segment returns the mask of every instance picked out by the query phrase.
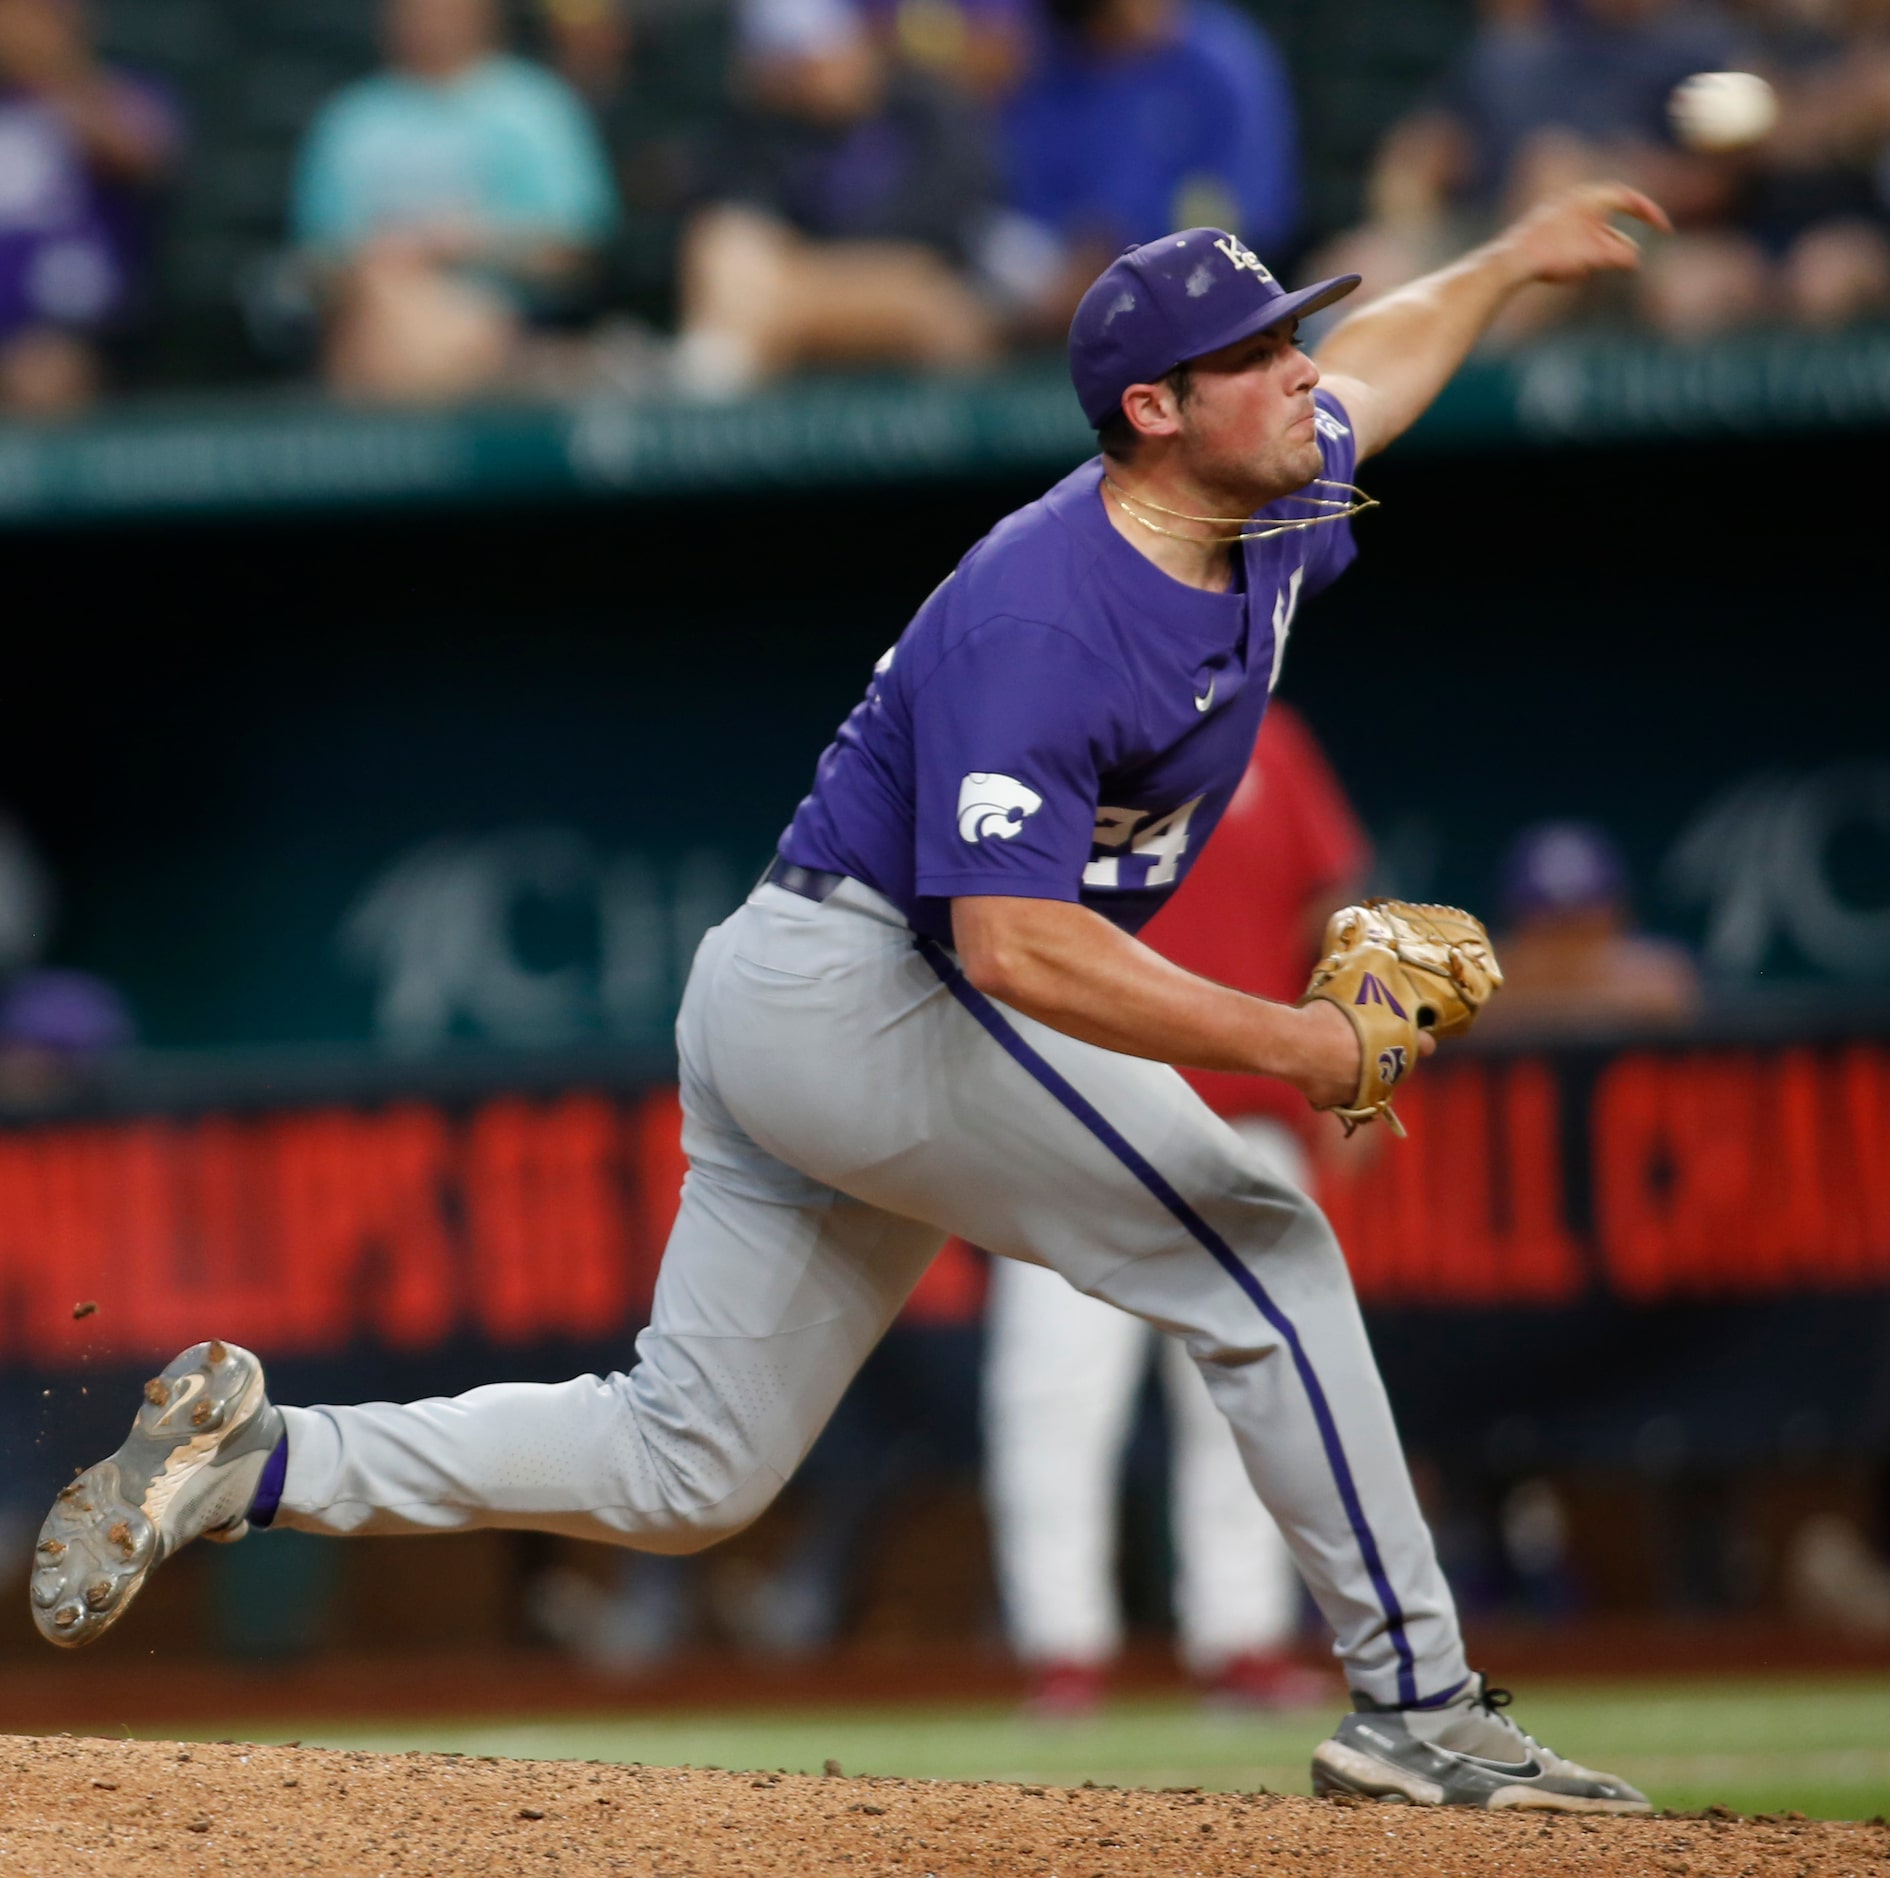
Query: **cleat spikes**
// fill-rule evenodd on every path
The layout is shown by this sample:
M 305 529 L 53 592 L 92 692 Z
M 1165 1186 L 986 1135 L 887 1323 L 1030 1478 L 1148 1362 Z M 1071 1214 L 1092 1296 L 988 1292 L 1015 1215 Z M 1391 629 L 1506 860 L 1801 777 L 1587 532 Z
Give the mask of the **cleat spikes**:
M 196 1537 L 239 1538 L 247 1529 L 245 1515 L 262 1472 L 283 1438 L 283 1416 L 268 1402 L 261 1365 L 250 1352 L 220 1341 L 189 1348 L 143 1386 L 139 1413 L 119 1451 L 80 1473 L 61 1491 L 37 1537 L 30 1591 L 31 1612 L 42 1637 L 65 1650 L 90 1644 L 121 1619 L 153 1570 Z

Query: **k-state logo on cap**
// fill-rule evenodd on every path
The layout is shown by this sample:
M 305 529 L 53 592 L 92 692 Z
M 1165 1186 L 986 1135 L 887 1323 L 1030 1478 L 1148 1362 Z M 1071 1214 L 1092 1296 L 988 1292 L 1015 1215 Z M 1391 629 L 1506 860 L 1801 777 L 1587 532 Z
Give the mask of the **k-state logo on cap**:
M 992 836 L 1005 840 L 1015 839 L 1025 820 L 1042 806 L 1043 797 L 1019 780 L 999 773 L 971 772 L 962 780 L 958 801 L 958 829 L 962 839 L 971 844 Z
M 1254 253 L 1235 237 L 1227 236 L 1217 239 L 1213 245 L 1228 258 L 1236 268 L 1251 271 L 1269 284 L 1278 286 L 1276 278 Z

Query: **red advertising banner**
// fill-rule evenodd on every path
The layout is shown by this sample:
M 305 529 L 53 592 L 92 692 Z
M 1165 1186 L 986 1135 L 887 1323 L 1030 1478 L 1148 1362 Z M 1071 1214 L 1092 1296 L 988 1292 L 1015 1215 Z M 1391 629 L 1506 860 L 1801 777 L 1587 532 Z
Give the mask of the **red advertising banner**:
M 284 1357 L 333 1355 L 359 1343 L 415 1354 L 463 1337 L 502 1348 L 617 1339 L 645 1318 L 684 1169 L 673 1089 L 341 1106 L 17 1127 L 0 1135 L 0 1360 L 38 1369 L 141 1355 L 193 1340 L 206 1326 Z M 1890 1046 L 1624 1052 L 1604 1059 L 1472 1059 L 1426 1071 L 1400 1099 L 1417 1151 L 1389 1140 L 1358 1178 L 1328 1181 L 1322 1194 L 1367 1305 L 1472 1308 L 1558 1307 L 1598 1291 L 1628 1305 L 1890 1288 Z M 960 1315 L 976 1307 L 976 1271 L 950 1262 L 916 1303 L 921 1315 Z
M 1593 1284 L 1628 1302 L 1721 1299 L 1890 1285 L 1890 1050 L 1876 1043 L 1837 1047 L 1620 1053 L 1583 1078 L 1544 1058 L 1461 1063 L 1417 1079 L 1398 1105 L 1423 1154 L 1386 1145 L 1360 1179 L 1327 1181 L 1321 1196 L 1346 1248 L 1362 1298 L 1376 1304 L 1515 1305 L 1568 1301 Z

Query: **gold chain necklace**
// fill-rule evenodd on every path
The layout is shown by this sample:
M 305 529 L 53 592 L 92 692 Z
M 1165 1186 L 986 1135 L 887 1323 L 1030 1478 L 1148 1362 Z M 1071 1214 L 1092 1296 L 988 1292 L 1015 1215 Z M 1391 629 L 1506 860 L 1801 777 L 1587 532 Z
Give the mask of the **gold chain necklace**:
M 1309 486 L 1331 487 L 1347 492 L 1341 498 L 1320 498 L 1296 494 L 1281 500 L 1299 500 L 1333 512 L 1301 519 L 1277 522 L 1257 531 L 1250 531 L 1251 518 L 1197 516 L 1173 509 L 1127 491 L 1105 471 L 1103 479 L 1128 517 L 1156 534 L 1198 545 L 1218 545 L 1271 539 L 1283 534 L 1350 518 L 1380 505 L 1356 485 L 1318 477 Z M 1136 512 L 1139 506 L 1163 515 L 1200 524 L 1232 526 L 1236 533 L 1204 538 L 1169 529 Z

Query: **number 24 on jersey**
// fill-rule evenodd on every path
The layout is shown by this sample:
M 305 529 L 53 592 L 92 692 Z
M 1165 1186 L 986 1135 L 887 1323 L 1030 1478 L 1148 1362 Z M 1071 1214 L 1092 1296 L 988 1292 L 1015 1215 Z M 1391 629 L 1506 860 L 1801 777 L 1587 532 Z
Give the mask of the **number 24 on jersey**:
M 1190 821 L 1205 797 L 1198 796 L 1172 811 L 1162 812 L 1104 807 L 1098 809 L 1094 835 L 1095 847 L 1117 851 L 1093 859 L 1084 870 L 1083 885 L 1098 890 L 1172 885 L 1178 876 L 1181 858 L 1188 848 Z M 1144 857 L 1150 864 L 1141 878 L 1123 878 L 1124 860 Z

